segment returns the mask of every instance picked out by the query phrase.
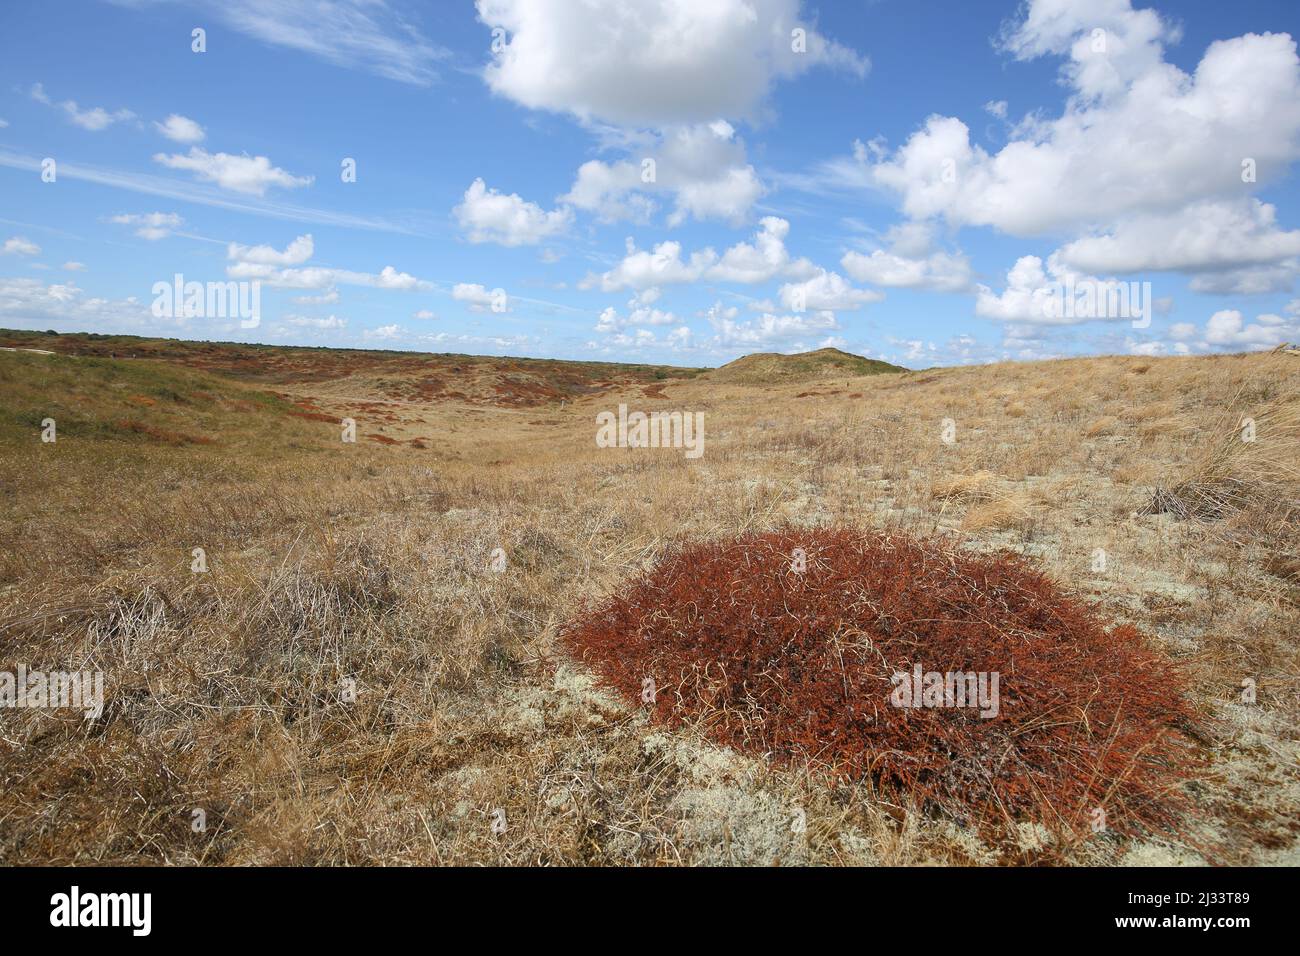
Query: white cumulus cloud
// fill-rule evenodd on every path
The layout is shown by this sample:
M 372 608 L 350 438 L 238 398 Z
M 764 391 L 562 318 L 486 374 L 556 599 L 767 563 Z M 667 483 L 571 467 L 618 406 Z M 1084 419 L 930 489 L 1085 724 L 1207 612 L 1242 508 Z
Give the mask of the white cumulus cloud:
M 970 264 L 964 254 L 934 249 L 933 230 L 926 223 L 910 222 L 893 227 L 886 235 L 887 248 L 875 249 L 868 253 L 850 251 L 841 258 L 842 267 L 855 280 L 888 287 L 926 289 L 945 292 L 961 292 L 970 288 L 972 276 Z
M 15 236 L 6 240 L 0 250 L 0 254 L 9 255 L 26 255 L 31 256 L 38 255 L 41 251 L 41 246 L 21 236 Z
M 972 143 L 967 125 L 955 117 L 933 116 L 897 150 L 878 159 L 863 152 L 858 165 L 876 183 L 898 194 L 904 213 L 916 221 L 941 217 L 955 225 L 986 225 L 1012 235 L 1084 234 L 1063 253 L 1077 268 L 1101 267 L 1120 272 L 1158 266 L 1186 271 L 1223 266 L 1223 258 L 1273 257 L 1290 239 L 1272 225 L 1264 206 L 1248 204 L 1249 192 L 1280 177 L 1300 155 L 1300 64 L 1294 39 L 1285 34 L 1249 34 L 1212 43 L 1190 75 L 1163 59 L 1163 45 L 1177 35 L 1154 11 L 1133 11 L 1128 0 L 1105 0 L 1087 4 L 1058 0 L 1034 0 L 1025 7 L 1024 20 L 1004 34 L 1003 46 L 1021 59 L 1051 54 L 1068 56 L 1064 77 L 1072 92 L 1060 116 L 1022 121 L 1009 143 L 993 154 Z M 1205 248 L 1206 225 L 1186 211 L 1195 206 L 1228 231 L 1223 256 Z M 1104 31 L 1105 51 L 1094 52 L 1095 30 Z M 1247 160 L 1256 178 L 1242 175 Z
M 822 269 L 815 276 L 801 283 L 787 283 L 777 291 L 781 302 L 786 309 L 799 311 L 812 310 L 853 311 L 867 304 L 884 300 L 884 295 L 878 291 L 857 289 L 836 273 Z
M 109 221 L 116 224 L 136 226 L 135 235 L 153 241 L 159 240 L 168 236 L 183 223 L 183 219 L 179 214 L 173 213 L 154 212 L 143 214 L 120 214 L 110 217 Z
M 178 114 L 170 114 L 163 122 L 155 121 L 154 126 L 162 135 L 176 142 L 187 144 L 197 143 L 203 140 L 206 134 L 201 125 L 194 120 Z
M 1247 322 L 1239 310 L 1222 310 L 1213 314 L 1207 322 L 1204 332 L 1204 340 L 1211 347 L 1224 350 L 1260 350 L 1273 348 L 1285 342 L 1300 338 L 1300 322 L 1285 319 L 1275 314 L 1259 314 L 1254 322 Z
M 477 0 L 478 17 L 487 27 L 503 29 L 505 41 L 483 74 L 492 91 L 530 108 L 566 112 L 585 120 L 632 127 L 658 127 L 711 121 L 717 118 L 756 119 L 774 83 L 819 65 L 840 68 L 860 77 L 868 70 L 866 59 L 820 34 L 798 0 L 643 0 L 588 0 L 580 5 L 567 0 Z M 804 52 L 797 52 L 793 30 L 804 30 Z
M 134 119 L 136 114 L 129 109 L 119 109 L 111 112 L 101 107 L 84 109 L 71 99 L 56 103 L 48 96 L 41 83 L 35 83 L 30 90 L 31 97 L 39 102 L 62 110 L 73 124 L 83 129 L 94 132 L 102 131 L 114 124 Z
M 257 280 L 274 287 L 310 290 L 327 290 L 320 295 L 298 297 L 297 301 L 307 303 L 329 303 L 338 301 L 336 285 L 353 285 L 399 291 L 430 290 L 434 287 L 432 283 L 396 269 L 392 266 L 384 266 L 378 274 L 330 267 L 303 265 L 314 253 L 313 237 L 309 234 L 296 237 L 281 251 L 270 245 L 250 246 L 232 242 L 227 245 L 227 277 L 240 280 Z
M 1060 248 L 1062 259 L 1077 268 L 1092 271 L 1114 271 L 1169 270 L 1196 271 L 1274 262 L 1300 256 L 1300 230 L 1282 230 L 1277 227 L 1275 207 L 1252 198 L 1236 202 L 1199 202 L 1172 213 L 1139 217 L 1122 222 L 1107 234 L 1078 239 Z
M 227 245 L 228 259 L 263 265 L 282 266 L 301 265 L 309 260 L 314 252 L 314 243 L 311 234 L 295 237 L 282 252 L 269 245 L 247 246 L 232 242 Z
M 504 194 L 487 187 L 483 179 L 477 178 L 466 191 L 462 203 L 456 206 L 453 212 L 469 240 L 474 243 L 491 242 L 506 246 L 533 245 L 566 230 L 572 221 L 572 211 L 564 207 L 548 212 L 534 203 L 526 201 L 516 194 Z
M 497 311 L 504 312 L 511 311 L 508 304 L 508 298 L 503 290 L 497 289 L 489 290 L 481 284 L 469 283 L 458 283 L 453 287 L 452 294 L 453 300 L 465 302 L 470 310 L 474 312 L 485 312 L 492 311 L 494 305 L 498 305 Z
M 600 276 L 589 276 L 580 284 L 584 288 L 599 287 L 602 291 L 611 292 L 626 289 L 641 290 L 663 285 L 689 283 L 703 279 L 746 284 L 758 283 L 776 278 L 807 279 L 817 274 L 817 268 L 806 258 L 793 259 L 785 245 L 790 223 L 778 217 L 763 217 L 752 242 L 741 242 L 729 248 L 720 256 L 711 248 L 699 249 L 684 260 L 682 245 L 676 241 L 666 241 L 656 244 L 651 251 L 637 249 L 632 239 L 628 238 L 626 255 L 618 265 Z
M 298 188 L 311 184 L 315 180 L 312 176 L 299 177 L 273 165 L 266 156 L 234 155 L 220 152 L 213 154 L 200 147 L 192 147 L 187 154 L 170 154 L 158 153 L 153 156 L 154 161 L 169 168 L 190 171 L 199 179 L 232 191 L 261 196 L 271 187 Z
M 657 206 L 652 197 L 660 194 L 674 198 L 674 208 L 667 221 L 673 227 L 690 218 L 698 220 L 719 219 L 738 226 L 765 190 L 732 125 L 721 119 L 708 123 L 674 127 L 655 134 L 655 142 L 626 159 L 610 163 L 598 160 L 587 161 L 579 169 L 574 184 L 564 200 L 583 210 L 594 212 L 603 221 L 633 220 L 644 221 Z

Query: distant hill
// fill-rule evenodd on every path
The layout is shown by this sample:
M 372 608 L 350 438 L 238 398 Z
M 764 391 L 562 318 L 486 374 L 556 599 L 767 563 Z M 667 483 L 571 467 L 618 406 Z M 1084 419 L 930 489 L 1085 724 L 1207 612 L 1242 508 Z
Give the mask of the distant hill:
M 18 349 L 17 355 L 44 352 L 84 359 L 139 360 L 236 379 L 255 387 L 290 388 L 309 385 L 317 389 L 334 382 L 341 394 L 374 394 L 381 399 L 419 403 L 445 401 L 513 407 L 542 406 L 627 387 L 651 387 L 670 380 L 687 380 L 700 376 L 704 381 L 766 385 L 909 371 L 901 367 L 828 347 L 800 354 L 755 353 L 712 370 L 644 364 L 465 355 L 461 354 L 208 342 L 89 333 L 64 333 L 0 329 L 0 349 Z
M 44 332 L 0 329 L 0 348 L 47 351 L 67 356 L 146 361 L 227 376 L 260 386 L 287 387 L 333 383 L 345 394 L 373 394 L 383 399 L 411 402 L 457 401 L 472 404 L 517 407 L 542 406 L 618 388 L 693 378 L 705 369 L 642 364 L 463 355 L 459 354 L 190 341 L 122 335 Z
M 893 364 L 852 354 L 832 347 L 790 355 L 775 353 L 757 353 L 745 356 L 705 374 L 712 381 L 746 384 L 789 383 L 836 377 L 848 377 L 909 371 Z

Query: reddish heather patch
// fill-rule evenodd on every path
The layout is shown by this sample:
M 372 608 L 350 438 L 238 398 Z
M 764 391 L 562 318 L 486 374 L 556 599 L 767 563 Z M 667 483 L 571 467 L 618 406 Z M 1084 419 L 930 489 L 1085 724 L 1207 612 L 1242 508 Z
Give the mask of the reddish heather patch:
M 1086 831 L 1094 807 L 1104 807 L 1109 828 L 1129 831 L 1170 828 L 1186 803 L 1178 786 L 1195 764 L 1194 750 L 1186 734 L 1194 719 L 1178 667 L 1149 649 L 1133 626 L 1108 626 L 1039 571 L 1012 555 L 985 556 L 959 552 L 940 542 L 845 530 L 787 530 L 683 547 L 669 554 L 649 573 L 564 627 L 563 640 L 571 650 L 628 700 L 640 706 L 647 679 L 655 681 L 654 717 L 671 724 L 697 723 L 723 744 L 822 769 L 833 778 L 870 780 L 988 833 L 1011 833 L 1016 822 L 1036 821 L 1059 833 Z M 911 675 L 918 664 L 923 672 L 999 674 L 997 715 L 984 718 L 975 707 L 894 706 L 895 674 Z M 798 548 L 806 557 L 806 570 L 798 573 Z
M 333 423 L 337 424 L 341 421 L 340 417 L 318 412 L 302 411 L 289 412 L 296 417 L 312 421 Z
M 543 383 L 518 379 L 506 378 L 492 386 L 497 397 L 496 404 L 506 407 L 534 407 L 562 397 L 562 393 L 558 389 Z
M 205 436 L 171 431 L 163 429 L 134 420 L 120 420 L 115 423 L 115 427 L 121 430 L 142 435 L 152 440 L 172 445 L 182 445 L 193 444 L 208 445 L 215 444 L 215 439 Z
M 399 444 L 399 441 L 388 436 L 377 434 L 367 434 L 365 437 L 378 443 L 386 445 L 394 445 Z

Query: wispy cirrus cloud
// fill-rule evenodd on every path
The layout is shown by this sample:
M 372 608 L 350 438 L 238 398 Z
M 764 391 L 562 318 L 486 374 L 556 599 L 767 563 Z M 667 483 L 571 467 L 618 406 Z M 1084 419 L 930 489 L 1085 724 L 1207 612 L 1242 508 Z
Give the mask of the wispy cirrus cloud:
M 345 68 L 360 70 L 414 86 L 429 86 L 438 79 L 438 64 L 452 56 L 448 50 L 428 40 L 405 14 L 383 0 L 221 0 L 194 4 L 230 28 L 269 45 L 293 49 Z
M 380 217 L 370 217 L 278 202 L 257 197 L 235 198 L 217 189 L 197 183 L 190 183 L 166 177 L 61 161 L 57 167 L 57 177 L 85 181 L 148 195 L 204 205 L 289 221 L 347 227 L 417 236 L 428 235 L 428 230 Z M 40 159 L 0 149 L 0 166 L 37 173 L 42 169 Z

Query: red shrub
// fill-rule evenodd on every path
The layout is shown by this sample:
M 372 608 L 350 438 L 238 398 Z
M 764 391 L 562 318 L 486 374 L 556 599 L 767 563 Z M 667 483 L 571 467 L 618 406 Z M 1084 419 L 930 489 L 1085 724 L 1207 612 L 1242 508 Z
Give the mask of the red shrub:
M 671 724 L 698 723 L 717 741 L 792 763 L 810 763 L 837 778 L 868 779 L 986 832 L 1006 832 L 1018 821 L 1038 821 L 1057 833 L 1086 831 L 1099 805 L 1112 829 L 1167 828 L 1184 802 L 1179 785 L 1193 762 L 1192 744 L 1181 731 L 1194 720 L 1176 666 L 1146 648 L 1141 633 L 1129 626 L 1108 627 L 1045 576 L 1012 555 L 984 556 L 958 552 L 944 544 L 847 530 L 787 530 L 683 547 L 665 557 L 652 572 L 570 623 L 562 634 L 567 646 L 613 688 L 641 707 L 646 678 L 655 681 L 654 716 Z M 900 707 L 891 702 L 896 672 L 911 675 L 918 664 L 924 672 L 983 672 L 998 675 L 998 714 L 988 718 L 969 706 Z M 806 571 L 796 572 L 796 548 L 806 553 Z

